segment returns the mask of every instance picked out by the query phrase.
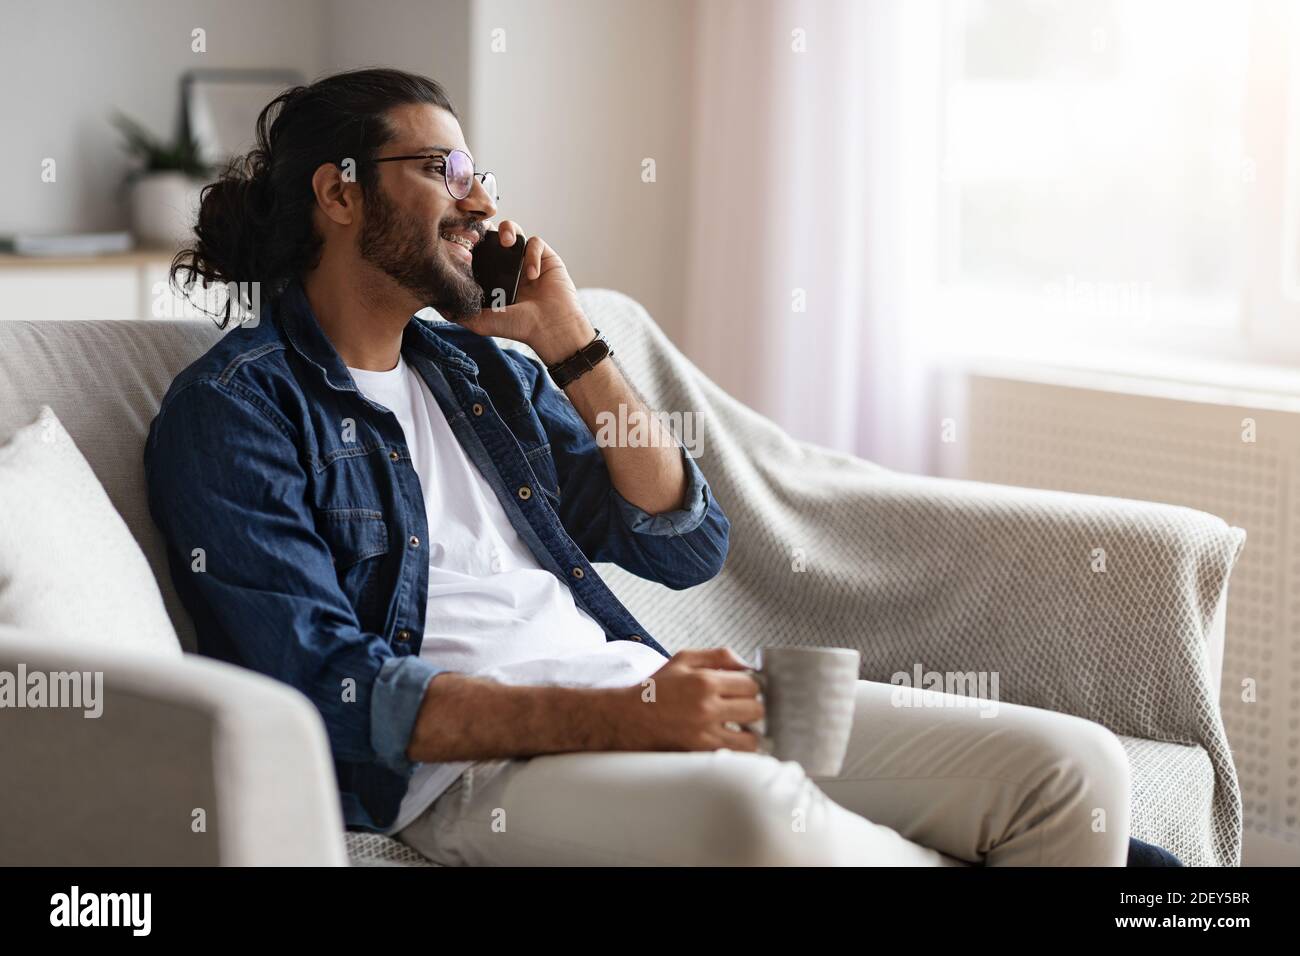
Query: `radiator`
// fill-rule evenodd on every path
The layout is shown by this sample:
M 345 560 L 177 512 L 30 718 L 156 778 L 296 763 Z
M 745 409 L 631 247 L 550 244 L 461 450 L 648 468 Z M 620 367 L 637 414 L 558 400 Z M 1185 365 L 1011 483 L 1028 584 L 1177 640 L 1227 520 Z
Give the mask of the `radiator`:
M 1226 729 L 1242 787 L 1244 818 L 1244 865 L 1300 865 L 1300 468 L 1300 405 L 1293 396 L 1197 389 L 1181 385 L 1068 374 L 1039 378 L 982 373 L 945 376 L 938 405 L 943 443 L 935 469 L 939 474 L 1007 484 L 1165 502 L 1206 511 L 1247 530 L 1248 539 L 1230 582 L 1221 699 Z M 1255 702 L 1243 701 L 1243 680 L 1255 681 Z

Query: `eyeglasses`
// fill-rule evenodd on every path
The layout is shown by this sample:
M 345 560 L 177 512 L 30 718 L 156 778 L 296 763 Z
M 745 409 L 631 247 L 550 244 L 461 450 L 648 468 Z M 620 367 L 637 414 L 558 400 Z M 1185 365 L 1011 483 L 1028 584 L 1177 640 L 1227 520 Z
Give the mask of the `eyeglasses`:
M 408 155 L 378 158 L 372 161 L 377 163 L 413 160 L 443 160 L 443 177 L 449 193 L 455 200 L 463 200 L 471 194 L 473 179 L 478 179 L 482 184 L 489 197 L 495 203 L 500 199 L 495 175 L 491 172 L 475 173 L 472 158 L 465 152 L 458 149 L 452 149 L 444 155 L 435 154 Z

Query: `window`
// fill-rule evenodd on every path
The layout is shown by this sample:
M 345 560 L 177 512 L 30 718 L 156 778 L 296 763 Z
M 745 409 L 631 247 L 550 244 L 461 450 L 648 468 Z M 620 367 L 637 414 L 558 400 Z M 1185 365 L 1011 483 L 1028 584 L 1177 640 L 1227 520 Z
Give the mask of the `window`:
M 1300 45 L 1295 4 L 1271 0 L 936 0 L 906 41 L 917 56 L 905 57 L 910 108 L 931 109 L 933 141 L 912 143 L 913 154 L 930 149 L 935 157 L 925 277 L 936 322 L 952 341 L 1002 346 L 1011 340 L 1067 349 L 1080 342 L 1128 343 L 1210 356 L 1300 363 L 1300 82 Z

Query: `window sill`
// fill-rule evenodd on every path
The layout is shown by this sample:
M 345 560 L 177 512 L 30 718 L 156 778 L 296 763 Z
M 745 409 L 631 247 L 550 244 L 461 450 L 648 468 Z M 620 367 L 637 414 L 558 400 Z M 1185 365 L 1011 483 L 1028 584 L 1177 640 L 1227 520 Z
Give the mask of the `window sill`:
M 932 356 L 939 368 L 971 374 L 1204 403 L 1300 412 L 1300 368 L 1244 360 L 1175 355 L 1118 344 L 1107 349 L 1063 345 L 1038 347 L 1026 346 L 995 352 L 978 348 L 948 348 Z

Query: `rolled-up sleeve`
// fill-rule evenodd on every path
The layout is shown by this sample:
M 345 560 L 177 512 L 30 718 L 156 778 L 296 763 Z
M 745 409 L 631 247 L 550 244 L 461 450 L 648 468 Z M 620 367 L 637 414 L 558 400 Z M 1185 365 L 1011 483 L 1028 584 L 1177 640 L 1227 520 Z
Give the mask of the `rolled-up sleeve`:
M 708 485 L 699 467 L 683 448 L 680 453 L 687 478 L 687 490 L 683 500 L 685 507 L 671 511 L 652 514 L 627 501 L 615 487 L 611 487 L 615 503 L 629 529 L 635 533 L 657 535 L 688 534 L 698 529 L 708 513 L 711 499 Z
M 722 570 L 728 551 L 730 523 L 697 462 L 679 445 L 688 486 L 681 508 L 653 515 L 626 500 L 612 483 L 604 457 L 589 427 L 538 361 L 514 353 L 531 377 L 531 400 L 547 434 L 559 482 L 560 502 L 557 509 L 562 525 L 591 561 L 613 562 L 633 574 L 681 590 L 708 581 Z
M 430 680 L 443 671 L 419 656 L 390 657 L 383 662 L 375 679 L 371 697 L 371 712 L 370 741 L 378 762 L 398 772 L 404 772 L 412 765 L 405 754 Z
M 338 580 L 329 545 L 319 533 L 307 497 L 307 480 L 289 424 L 234 384 L 199 379 L 169 396 L 152 426 L 145 454 L 150 511 L 166 540 L 174 583 L 209 650 L 288 684 L 306 695 L 321 712 L 336 760 L 381 764 L 399 773 L 410 769 L 406 749 L 428 684 L 440 670 L 417 656 L 398 656 L 381 634 L 364 632 Z

